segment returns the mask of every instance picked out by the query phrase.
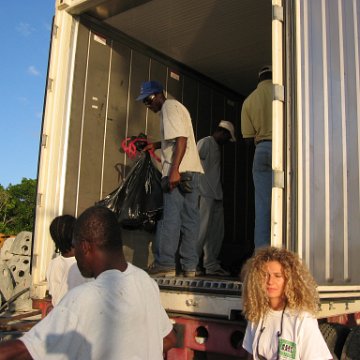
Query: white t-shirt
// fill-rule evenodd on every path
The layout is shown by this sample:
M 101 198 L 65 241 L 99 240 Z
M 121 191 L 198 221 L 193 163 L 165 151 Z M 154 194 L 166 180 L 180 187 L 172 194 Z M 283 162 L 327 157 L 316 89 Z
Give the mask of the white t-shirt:
M 199 180 L 199 190 L 201 196 L 211 198 L 217 200 L 222 200 L 223 196 L 222 186 L 221 181 L 220 175 L 221 165 L 221 154 L 220 147 L 216 141 L 213 136 L 208 136 L 198 141 L 197 146 L 202 166 L 204 170 L 204 174 L 200 176 Z
M 203 169 L 201 165 L 197 149 L 190 115 L 187 109 L 178 100 L 168 99 L 163 104 L 160 113 L 161 147 L 162 175 L 164 176 L 168 176 L 172 161 L 173 154 L 177 137 L 186 137 L 187 141 L 186 150 L 183 158 L 180 164 L 179 172 L 196 172 L 203 173 Z
M 248 321 L 245 336 L 243 342 L 243 347 L 248 353 L 253 354 L 254 359 L 259 359 L 257 352 L 257 346 L 259 355 L 264 356 L 265 359 L 272 360 L 277 358 L 278 348 L 279 350 L 279 360 L 289 359 L 294 360 L 328 360 L 333 358 L 319 329 L 317 320 L 307 312 L 302 312 L 294 314 L 287 310 L 284 313 L 282 327 L 281 320 L 282 311 L 272 311 L 272 309 L 258 325 Z M 280 336 L 277 335 L 283 328 Z M 262 333 L 259 329 L 263 329 Z
M 158 285 L 142 270 L 129 263 L 126 271 L 110 270 L 103 272 L 94 280 L 81 285 L 69 291 L 60 302 L 48 315 L 20 339 L 25 345 L 34 359 L 59 360 L 83 359 L 112 360 L 162 360 L 163 339 L 172 329 L 172 325 L 160 301 Z
M 54 307 L 69 290 L 77 286 L 82 284 L 87 281 L 81 274 L 78 268 L 77 263 L 75 257 L 64 257 L 60 255 L 50 261 L 49 266 L 47 272 L 48 290 L 52 297 L 52 303 Z

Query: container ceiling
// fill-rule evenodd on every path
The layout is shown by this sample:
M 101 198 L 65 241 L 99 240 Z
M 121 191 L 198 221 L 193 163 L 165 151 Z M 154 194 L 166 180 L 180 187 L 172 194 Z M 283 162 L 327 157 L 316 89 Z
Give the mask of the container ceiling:
M 137 40 L 207 76 L 242 95 L 247 95 L 256 87 L 258 69 L 265 64 L 271 64 L 271 31 L 272 9 L 270 0 L 124 0 L 112 0 L 83 1 L 81 6 L 70 8 L 69 12 L 75 14 L 86 13 L 119 30 Z

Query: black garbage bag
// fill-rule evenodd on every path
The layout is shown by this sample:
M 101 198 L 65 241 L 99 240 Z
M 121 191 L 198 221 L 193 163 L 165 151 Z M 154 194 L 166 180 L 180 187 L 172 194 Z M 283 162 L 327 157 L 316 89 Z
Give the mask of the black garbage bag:
M 155 230 L 157 220 L 161 219 L 163 207 L 163 198 L 161 184 L 161 172 L 156 168 L 152 162 L 149 152 L 142 153 L 125 179 L 122 185 L 111 193 L 105 198 L 96 204 L 100 206 L 105 206 L 114 212 L 117 216 L 119 222 L 124 228 L 131 229 L 143 229 L 151 232 Z

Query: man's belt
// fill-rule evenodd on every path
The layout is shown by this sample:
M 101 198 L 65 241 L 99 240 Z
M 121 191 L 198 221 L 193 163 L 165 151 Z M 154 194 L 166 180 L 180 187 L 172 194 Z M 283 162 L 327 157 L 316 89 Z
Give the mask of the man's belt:
M 257 145 L 263 142 L 270 142 L 273 140 L 269 139 L 262 139 L 264 140 L 260 140 L 256 142 L 256 146 Z

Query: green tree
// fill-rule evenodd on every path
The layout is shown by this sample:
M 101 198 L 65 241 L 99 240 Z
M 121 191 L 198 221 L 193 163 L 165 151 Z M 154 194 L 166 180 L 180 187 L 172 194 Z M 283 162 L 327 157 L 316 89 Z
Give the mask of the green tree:
M 11 196 L 7 190 L 1 185 L 0 186 L 0 232 L 3 233 L 9 233 L 9 230 L 11 226 L 11 223 L 13 220 L 11 212 L 15 206 L 15 202 L 11 197 Z
M 6 234 L 16 234 L 22 231 L 33 231 L 34 216 L 36 200 L 36 180 L 32 179 L 23 178 L 20 184 L 12 185 L 11 183 L 5 190 L 0 184 L 0 231 Z

